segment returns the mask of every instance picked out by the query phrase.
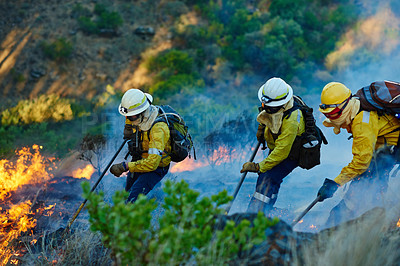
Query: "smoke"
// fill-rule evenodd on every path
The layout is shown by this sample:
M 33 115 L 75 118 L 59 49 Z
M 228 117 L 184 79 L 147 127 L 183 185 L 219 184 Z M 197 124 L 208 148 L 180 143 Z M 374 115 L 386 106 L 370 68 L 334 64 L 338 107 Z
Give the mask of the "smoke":
M 345 131 L 338 135 L 333 134 L 332 130 L 322 126 L 323 115 L 317 110 L 323 85 L 331 81 L 338 81 L 347 85 L 354 93 L 360 88 L 378 80 L 388 80 L 399 81 L 400 77 L 399 15 L 393 7 L 394 3 L 386 2 L 363 1 L 359 3 L 362 12 L 360 26 L 348 32 L 342 43 L 333 54 L 338 65 L 323 75 L 315 74 L 319 79 L 298 83 L 303 86 L 296 89 L 296 83 L 292 84 L 295 94 L 300 95 L 310 107 L 313 107 L 316 121 L 329 141 L 328 145 L 323 145 L 321 151 L 321 164 L 310 170 L 297 168 L 283 180 L 275 207 L 281 212 L 277 214 L 289 224 L 314 200 L 325 178 L 334 179 L 352 159 L 352 140 L 348 140 L 349 135 Z M 148 196 L 162 201 L 162 184 L 166 179 L 186 180 L 192 189 L 199 191 L 202 197 L 216 194 L 225 188 L 231 196 L 237 187 L 241 177 L 240 170 L 243 163 L 249 160 L 252 150 L 256 143 L 255 133 L 257 126 L 256 120 L 258 102 L 257 95 L 258 88 L 269 78 L 238 76 L 233 82 L 224 81 L 202 92 L 165 99 L 161 102 L 170 104 L 182 114 L 194 138 L 197 158 L 196 165 L 189 171 L 173 172 L 175 163 L 171 163 L 171 171 L 163 180 Z M 316 204 L 312 209 L 295 228 L 295 230 L 316 232 L 323 229 L 331 209 L 340 202 L 347 189 L 347 185 L 339 189 L 332 198 Z M 110 121 L 108 129 L 105 133 L 109 140 L 105 153 L 106 161 L 110 160 L 122 141 L 124 118 L 118 114 L 115 104 L 106 115 L 106 120 Z M 254 190 L 258 174 L 248 173 L 232 206 L 230 214 L 238 212 L 245 212 Z M 116 178 L 108 172 L 102 182 L 108 201 L 115 190 L 123 190 L 125 177 Z M 389 198 L 398 201 L 393 188 L 399 188 L 398 178 L 392 177 L 389 182 L 389 188 L 385 200 Z M 259 162 L 268 156 L 268 150 L 263 151 L 259 150 L 254 161 Z M 116 163 L 123 161 L 127 151 L 125 147 L 115 160 Z M 193 157 L 178 164 L 193 164 Z M 246 117 L 246 123 L 237 123 L 242 117 Z M 102 118 L 94 118 L 92 122 L 95 123 Z M 231 126 L 227 127 L 227 121 L 231 121 Z M 351 50 L 342 49 L 350 46 Z M 156 104 L 161 99 L 154 99 Z M 209 136 L 220 136 L 213 139 Z
M 370 84 L 375 81 L 382 80 L 394 81 L 399 82 L 400 80 L 400 46 L 395 50 L 390 55 L 384 56 L 367 64 L 356 67 L 351 66 L 347 70 L 340 72 L 335 75 L 335 80 L 339 81 L 343 83 L 355 93 L 359 89 Z
M 249 100 L 255 107 L 246 109 L 235 108 L 236 112 L 209 113 L 208 106 L 204 106 L 203 111 L 197 111 L 193 113 L 185 113 L 184 118 L 189 127 L 189 131 L 196 134 L 195 145 L 197 160 L 192 157 L 180 163 L 171 163 L 170 171 L 158 185 L 147 195 L 161 203 L 163 198 L 162 185 L 167 179 L 178 180 L 183 179 L 188 182 L 191 188 L 200 192 L 201 197 L 214 195 L 225 189 L 232 195 L 236 189 L 241 178 L 240 170 L 243 163 L 249 160 L 256 143 L 255 133 L 257 127 L 256 118 L 257 94 L 258 86 L 252 86 L 254 98 Z M 351 147 L 353 140 L 348 140 L 349 134 L 345 131 L 336 136 L 331 129 L 325 128 L 322 124 L 324 117 L 318 110 L 319 94 L 301 95 L 309 106 L 313 108 L 316 121 L 330 143 L 321 147 L 321 164 L 310 170 L 297 168 L 283 180 L 275 207 L 277 208 L 274 214 L 289 224 L 315 199 L 317 192 L 325 178 L 334 179 L 340 172 L 352 159 Z M 312 209 L 294 229 L 300 231 L 317 232 L 324 228 L 331 209 L 339 203 L 347 189 L 346 186 L 339 189 L 332 198 L 316 204 Z M 122 142 L 122 135 L 124 119 L 117 111 L 115 102 L 115 108 L 111 107 L 106 116 L 109 123 L 108 129 L 105 133 L 109 140 L 105 151 L 106 162 L 110 160 Z M 257 174 L 253 173 L 248 173 L 231 208 L 230 214 L 241 212 L 246 212 L 250 199 L 255 190 Z M 111 197 L 116 190 L 123 190 L 126 177 L 117 178 L 108 172 L 103 179 L 101 189 L 105 191 L 107 201 L 111 202 Z M 174 172 L 175 166 L 198 163 L 188 171 Z M 259 150 L 254 161 L 259 162 L 268 156 L 268 150 Z M 123 162 L 128 148 L 124 148 L 114 161 L 116 163 Z M 394 196 L 392 187 L 398 186 L 393 177 L 390 181 L 388 194 Z M 247 98 L 242 98 L 243 106 L 248 106 Z M 203 99 L 208 98 L 207 95 L 202 95 Z M 155 213 L 160 214 L 160 208 Z

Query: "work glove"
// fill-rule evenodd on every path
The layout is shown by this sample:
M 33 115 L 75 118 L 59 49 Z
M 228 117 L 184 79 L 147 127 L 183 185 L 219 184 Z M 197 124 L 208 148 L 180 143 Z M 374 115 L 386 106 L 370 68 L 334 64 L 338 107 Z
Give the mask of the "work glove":
M 262 144 L 262 148 L 260 149 L 264 150 L 268 147 L 266 147 L 266 142 L 264 136 L 265 129 L 265 125 L 261 124 L 259 124 L 256 135 L 258 142 L 260 142 Z
M 249 172 L 257 172 L 255 173 L 259 172 L 259 164 L 257 163 L 251 162 L 247 162 L 245 163 L 244 163 L 240 172 L 240 173 Z
M 127 164 L 124 162 L 116 164 L 115 164 L 111 166 L 110 171 L 111 173 L 117 177 L 121 176 L 121 174 L 129 170 Z
M 123 133 L 123 139 L 132 139 L 134 138 L 134 134 L 133 130 L 132 125 L 126 124 L 125 125 Z
M 336 191 L 339 187 L 340 185 L 334 181 L 327 178 L 326 178 L 322 186 L 319 190 L 317 196 L 321 197 L 319 199 L 320 203 L 321 202 L 328 198 L 331 198 Z

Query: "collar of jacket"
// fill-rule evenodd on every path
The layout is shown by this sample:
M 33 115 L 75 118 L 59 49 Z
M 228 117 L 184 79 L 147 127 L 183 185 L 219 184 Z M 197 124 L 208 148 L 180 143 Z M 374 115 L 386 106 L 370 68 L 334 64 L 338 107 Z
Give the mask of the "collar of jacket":
M 143 131 L 149 131 L 152 126 L 154 122 L 158 115 L 158 111 L 156 106 L 152 105 L 150 105 L 150 106 L 145 112 L 143 121 L 138 125 L 140 130 Z
M 257 119 L 258 122 L 265 125 L 270 129 L 273 134 L 278 134 L 282 124 L 283 116 L 284 112 L 289 109 L 293 107 L 294 99 L 292 98 L 281 110 L 276 113 L 272 114 L 268 113 L 264 110 L 258 114 Z

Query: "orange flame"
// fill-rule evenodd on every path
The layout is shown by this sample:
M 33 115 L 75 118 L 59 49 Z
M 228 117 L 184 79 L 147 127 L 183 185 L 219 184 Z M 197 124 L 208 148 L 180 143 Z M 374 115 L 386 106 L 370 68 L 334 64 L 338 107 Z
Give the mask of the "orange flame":
M 81 178 L 90 179 L 92 175 L 95 171 L 94 167 L 90 164 L 87 165 L 87 166 L 82 169 L 78 169 L 74 171 L 73 170 L 72 176 L 75 178 Z
M 219 146 L 218 148 L 213 150 L 206 156 L 204 155 L 196 161 L 192 160 L 194 159 L 187 158 L 183 161 L 176 164 L 172 166 L 170 172 L 173 173 L 187 171 L 191 171 L 203 167 L 212 165 L 213 166 L 218 166 L 223 164 L 232 162 L 235 160 L 239 160 L 244 163 L 246 153 L 239 153 L 236 149 L 230 149 L 224 146 Z M 254 150 L 254 148 L 251 149 Z
M 397 223 L 397 227 L 400 227 L 400 218 Z
M 12 250 L 8 246 L 11 241 L 16 238 L 22 233 L 36 226 L 36 221 L 27 217 L 30 212 L 31 201 L 27 201 L 16 205 L 12 205 L 8 211 L 0 216 L 0 254 L 0 264 L 5 265 L 10 258 L 12 254 Z
M 33 153 L 31 153 L 30 149 L 26 147 L 16 151 L 18 158 L 16 162 L 14 163 L 4 159 L 0 161 L 0 200 L 4 200 L 8 196 L 11 191 L 15 191 L 19 187 L 26 184 L 34 184 L 46 181 L 54 177 L 46 171 L 47 164 L 55 159 L 54 158 L 46 159 L 39 154 L 39 149 L 43 148 L 36 145 L 32 145 Z
M 15 163 L 4 159 L 0 161 L 0 203 L 7 205 L 6 209 L 0 209 L 1 213 L 0 220 L 0 264 L 7 264 L 12 255 L 12 247 L 8 246 L 10 242 L 20 236 L 22 232 L 25 232 L 36 226 L 36 220 L 30 217 L 32 204 L 29 199 L 14 205 L 11 204 L 6 200 L 11 197 L 13 191 L 16 191 L 20 186 L 30 184 L 35 184 L 46 181 L 54 177 L 46 171 L 52 169 L 48 166 L 55 158 L 44 158 L 39 151 L 42 147 L 34 144 L 31 149 L 26 147 L 16 151 L 17 158 Z
M 207 165 L 207 163 L 199 161 L 195 161 L 188 158 L 186 158 L 186 159 L 172 166 L 170 172 L 172 173 L 188 171 L 192 171 L 193 170 Z
M 56 203 L 52 205 L 47 206 L 49 207 L 44 207 L 44 209 L 45 213 L 42 215 L 46 216 L 50 216 L 54 213 L 54 209 L 56 205 Z
M 229 150 L 227 147 L 223 146 L 219 146 L 218 149 L 214 149 L 212 154 L 208 159 L 212 161 L 213 164 L 218 166 L 224 163 L 231 162 L 235 159 L 237 159 L 240 157 L 238 151 L 237 153 L 236 149 Z

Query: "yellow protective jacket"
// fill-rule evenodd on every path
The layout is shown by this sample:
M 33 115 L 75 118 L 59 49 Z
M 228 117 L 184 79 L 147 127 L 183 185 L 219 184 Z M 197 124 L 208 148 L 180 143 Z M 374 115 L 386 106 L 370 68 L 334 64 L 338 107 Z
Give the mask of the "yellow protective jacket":
M 165 167 L 169 165 L 171 161 L 170 155 L 167 155 L 171 152 L 170 137 L 170 132 L 167 124 L 163 122 L 159 122 L 154 124 L 150 130 L 150 132 L 146 131 L 141 131 L 142 140 L 141 140 L 143 152 L 144 151 L 146 152 L 142 154 L 142 159 L 137 161 L 128 163 L 129 171 L 132 172 L 150 172 L 155 170 L 159 167 Z M 132 125 L 130 120 L 126 119 L 126 125 Z M 133 131 L 135 132 L 135 127 L 133 127 Z
M 397 145 L 399 135 L 399 131 L 392 131 L 400 127 L 398 119 L 390 115 L 379 116 L 376 111 L 362 111 L 355 116 L 350 126 L 353 137 L 353 144 L 352 148 L 353 158 L 349 164 L 343 168 L 341 172 L 334 180 L 338 184 L 343 185 L 366 171 L 371 163 L 374 151 L 381 147 L 386 143 L 388 145 Z
M 270 150 L 270 154 L 264 160 L 259 163 L 260 168 L 260 172 L 265 172 L 271 169 L 280 163 L 288 157 L 290 153 L 293 144 L 296 138 L 296 136 L 300 136 L 305 131 L 305 127 L 304 120 L 301 110 L 297 109 L 291 113 L 289 117 L 283 117 L 282 123 L 279 134 L 274 135 L 266 126 L 264 133 L 264 137 Z

